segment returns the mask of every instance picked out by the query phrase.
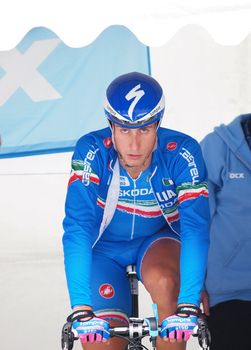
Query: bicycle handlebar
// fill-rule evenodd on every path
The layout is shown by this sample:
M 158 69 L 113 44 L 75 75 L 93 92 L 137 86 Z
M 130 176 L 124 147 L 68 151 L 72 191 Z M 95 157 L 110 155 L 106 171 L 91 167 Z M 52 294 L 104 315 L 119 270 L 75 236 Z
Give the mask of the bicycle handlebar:
M 149 335 L 154 346 L 156 343 L 156 339 L 159 334 L 160 328 L 157 324 L 155 317 L 150 317 L 145 319 L 137 318 L 129 318 L 129 326 L 110 327 L 110 333 L 111 337 L 118 336 L 127 338 L 128 340 L 138 338 L 142 338 Z M 198 341 L 200 346 L 203 350 L 209 350 L 211 340 L 209 331 L 204 317 L 198 317 L 198 325 L 195 330 L 193 336 L 198 337 Z M 61 340 L 62 350 L 72 350 L 73 348 L 74 341 L 78 339 L 77 334 L 73 332 L 71 323 L 67 322 L 64 326 L 62 330 L 62 336 Z
M 127 339 L 132 339 L 138 336 L 138 337 L 151 336 L 152 338 L 150 326 L 142 324 L 142 326 L 140 327 L 135 328 L 131 322 L 128 327 L 118 327 L 110 328 L 110 333 L 111 337 L 116 336 L 121 336 L 129 338 Z M 195 337 L 198 337 L 198 341 L 201 348 L 207 350 L 209 350 L 211 339 L 209 331 L 205 319 L 199 316 L 198 321 L 198 325 L 195 329 L 193 334 L 191 334 Z M 160 326 L 159 325 L 157 331 L 159 335 L 160 330 Z
M 115 328 L 110 328 L 110 335 L 111 337 L 118 336 L 126 337 L 130 339 L 136 337 L 135 333 L 137 333 L 137 332 L 134 331 L 134 335 L 135 336 L 131 337 L 129 327 L 113 327 Z M 143 324 L 142 329 L 139 334 L 138 332 L 138 338 L 139 337 L 149 336 L 149 327 Z
M 110 328 L 110 332 L 111 336 L 121 336 L 125 337 L 129 339 L 142 338 L 146 336 L 150 336 L 152 340 L 153 339 L 158 337 L 160 328 L 157 323 L 157 319 L 154 317 L 144 318 L 146 319 L 130 317 L 132 318 L 129 318 L 129 322 L 128 326 L 126 326 Z

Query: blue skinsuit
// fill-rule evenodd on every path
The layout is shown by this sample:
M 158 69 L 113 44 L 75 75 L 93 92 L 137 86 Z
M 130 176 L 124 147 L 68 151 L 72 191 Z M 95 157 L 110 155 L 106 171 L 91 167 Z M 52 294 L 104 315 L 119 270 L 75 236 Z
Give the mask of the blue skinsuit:
M 152 161 L 148 169 L 141 173 L 137 180 L 132 180 L 123 168 L 119 167 L 119 186 L 117 199 L 115 195 L 114 213 L 109 220 L 105 217 L 104 209 L 111 205 L 109 190 L 110 184 L 114 187 L 115 170 L 117 159 L 117 153 L 112 145 L 110 128 L 107 128 L 84 135 L 78 142 L 72 160 L 72 172 L 69 184 L 66 201 L 63 240 L 67 281 L 72 306 L 79 305 L 93 305 L 92 296 L 91 280 L 93 264 L 93 254 L 100 254 L 105 250 L 106 257 L 113 261 L 115 248 L 119 257 L 117 263 L 121 265 L 120 258 L 126 263 L 135 263 L 134 257 L 126 259 L 121 252 L 137 250 L 145 239 L 160 234 L 163 230 L 169 232 L 168 236 L 181 241 L 181 256 L 180 260 L 181 278 L 181 283 L 178 303 L 190 303 L 198 305 L 205 274 L 209 241 L 209 214 L 207 184 L 207 173 L 198 143 L 190 137 L 179 132 L 162 128 L 158 129 L 158 144 L 152 156 Z M 110 207 L 109 212 L 114 212 Z

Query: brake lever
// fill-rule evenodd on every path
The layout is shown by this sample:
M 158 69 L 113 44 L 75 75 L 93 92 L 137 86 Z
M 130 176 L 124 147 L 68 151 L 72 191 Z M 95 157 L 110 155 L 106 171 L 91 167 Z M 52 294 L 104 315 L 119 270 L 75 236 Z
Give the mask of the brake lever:
M 62 350 L 71 350 L 73 349 L 74 341 L 78 339 L 72 330 L 72 323 L 70 322 L 66 322 L 68 323 L 65 323 L 62 329 L 61 338 L 61 346 Z
M 210 348 L 211 341 L 211 337 L 210 333 L 206 320 L 204 316 L 200 316 L 199 318 L 198 316 L 198 325 L 195 329 L 193 336 L 198 337 L 198 341 L 201 348 L 207 350 L 211 349 Z

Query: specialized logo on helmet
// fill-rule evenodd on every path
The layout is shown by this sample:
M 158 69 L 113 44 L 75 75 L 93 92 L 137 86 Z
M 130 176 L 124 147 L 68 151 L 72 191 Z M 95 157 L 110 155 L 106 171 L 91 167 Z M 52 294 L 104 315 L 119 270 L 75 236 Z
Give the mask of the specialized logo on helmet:
M 99 294 L 104 298 L 109 299 L 114 297 L 115 293 L 113 286 L 107 283 L 103 284 L 99 287 Z
M 139 90 L 141 86 L 141 84 L 139 84 L 133 88 L 125 97 L 126 97 L 127 101 L 129 101 L 132 99 L 134 99 L 131 104 L 128 110 L 128 114 L 131 120 L 133 121 L 133 112 L 135 108 L 135 107 L 138 102 L 145 94 L 144 90 Z

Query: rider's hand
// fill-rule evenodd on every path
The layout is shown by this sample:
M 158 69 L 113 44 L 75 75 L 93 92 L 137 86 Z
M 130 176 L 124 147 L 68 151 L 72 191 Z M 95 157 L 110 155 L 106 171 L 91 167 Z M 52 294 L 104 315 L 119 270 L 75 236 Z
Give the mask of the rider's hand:
M 87 321 L 74 321 L 72 325 L 73 327 L 77 332 L 80 339 L 82 343 L 86 343 L 88 342 L 92 343 L 97 342 L 106 342 L 109 340 L 110 336 L 109 327 L 109 323 L 106 321 L 102 319 L 97 317 L 93 317 L 93 318 Z
M 194 305 L 186 305 L 182 304 L 184 305 L 178 307 L 176 314 L 170 316 L 163 320 L 161 327 L 160 335 L 164 340 L 181 341 L 183 340 L 186 341 L 189 339 L 194 329 L 197 325 L 197 319 L 200 313 L 200 309 Z
M 72 314 L 68 316 L 67 321 L 71 323 L 73 328 L 77 333 L 81 341 L 84 343 L 91 342 L 89 343 L 100 342 L 107 342 L 110 337 L 109 326 L 108 322 L 100 318 L 96 317 L 92 310 L 89 306 L 80 306 L 75 308 Z

